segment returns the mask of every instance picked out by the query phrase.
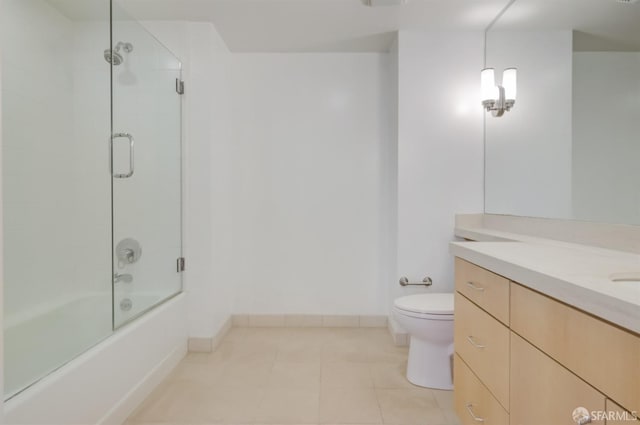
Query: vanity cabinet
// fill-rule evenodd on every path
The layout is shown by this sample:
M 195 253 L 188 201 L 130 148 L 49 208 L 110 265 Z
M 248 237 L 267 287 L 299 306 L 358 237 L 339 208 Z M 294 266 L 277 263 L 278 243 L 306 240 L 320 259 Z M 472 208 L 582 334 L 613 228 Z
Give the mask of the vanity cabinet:
M 640 412 L 640 337 L 532 290 L 511 282 L 511 329 L 529 341 L 565 367 L 628 409 Z
M 640 336 L 521 285 L 457 257 L 456 262 L 454 393 L 456 411 L 463 424 L 478 423 L 484 420 L 485 424 L 502 423 L 506 420 L 510 425 L 571 425 L 576 423 L 572 416 L 575 408 L 584 407 L 589 412 L 602 412 L 602 416 L 590 418 L 593 424 L 619 425 L 621 415 L 604 417 L 614 411 L 640 412 Z M 627 424 L 640 422 L 621 421 Z
M 606 422 L 607 425 L 637 425 L 637 422 L 633 422 L 633 418 L 638 419 L 640 412 L 632 413 L 625 409 L 620 406 L 608 398 L 606 401 L 606 412 L 610 415 Z
M 455 287 L 456 291 L 464 296 L 504 324 L 509 325 L 509 281 L 505 278 L 459 258 L 455 258 Z
M 509 321 L 509 280 L 461 259 L 456 259 L 454 333 L 455 358 L 454 363 L 454 392 L 456 411 L 463 424 L 479 423 L 490 424 L 509 423 L 509 369 L 510 331 L 508 327 Z
M 454 331 L 454 345 L 459 356 L 479 378 L 499 403 L 507 409 L 509 405 L 509 348 L 510 332 L 508 328 L 460 294 L 455 294 L 455 307 L 456 321 Z
M 455 373 L 454 377 L 455 399 L 455 407 L 462 425 L 469 425 L 476 424 L 482 421 L 483 425 L 509 425 L 509 414 L 480 380 L 465 363 L 458 354 L 454 354 L 454 367 Z
M 510 423 L 516 425 L 539 425 L 543 424 L 556 425 L 567 425 L 576 424 L 572 416 L 574 409 L 581 407 L 587 408 L 587 412 L 596 411 L 604 411 L 605 405 L 605 397 L 544 353 L 514 333 L 511 333 L 511 354 L 510 381 L 512 400 L 510 415 Z M 589 423 L 596 425 L 604 425 L 604 421 L 593 420 Z

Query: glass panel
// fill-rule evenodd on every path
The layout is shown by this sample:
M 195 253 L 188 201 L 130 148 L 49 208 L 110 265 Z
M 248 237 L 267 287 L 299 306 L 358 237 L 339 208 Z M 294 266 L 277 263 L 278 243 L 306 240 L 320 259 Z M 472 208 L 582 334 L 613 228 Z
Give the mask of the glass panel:
M 177 272 L 176 261 L 181 255 L 181 97 L 176 91 L 176 79 L 181 79 L 181 62 L 114 2 L 113 7 L 112 40 L 113 53 L 112 74 L 113 128 L 114 136 L 112 146 L 113 159 L 114 315 L 114 326 L 118 327 L 181 290 L 181 273 Z
M 108 143 L 110 132 L 109 66 L 102 56 L 109 43 L 109 0 L 2 0 L 0 9 L 2 50 L 2 101 L 4 252 L 4 396 L 10 397 L 112 333 L 111 286 L 111 182 L 108 166 Z

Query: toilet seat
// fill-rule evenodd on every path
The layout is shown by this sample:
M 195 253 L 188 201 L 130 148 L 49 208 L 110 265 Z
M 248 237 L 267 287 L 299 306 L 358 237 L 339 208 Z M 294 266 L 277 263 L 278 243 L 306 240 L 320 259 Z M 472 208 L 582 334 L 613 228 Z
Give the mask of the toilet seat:
M 436 320 L 452 320 L 454 312 L 454 297 L 453 293 L 430 293 L 428 294 L 418 294 L 406 296 L 398 298 L 394 301 L 394 306 L 398 313 L 412 317 Z

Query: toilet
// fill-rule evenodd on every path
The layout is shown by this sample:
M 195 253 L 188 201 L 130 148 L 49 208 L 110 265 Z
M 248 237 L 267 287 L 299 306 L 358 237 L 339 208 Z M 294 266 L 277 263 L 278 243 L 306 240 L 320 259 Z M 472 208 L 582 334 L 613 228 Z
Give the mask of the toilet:
M 412 383 L 422 387 L 449 390 L 453 389 L 452 374 L 452 361 L 454 330 L 453 326 L 454 314 L 454 293 L 430 293 L 400 297 L 394 301 L 393 315 L 395 319 L 410 335 L 410 345 L 406 378 Z

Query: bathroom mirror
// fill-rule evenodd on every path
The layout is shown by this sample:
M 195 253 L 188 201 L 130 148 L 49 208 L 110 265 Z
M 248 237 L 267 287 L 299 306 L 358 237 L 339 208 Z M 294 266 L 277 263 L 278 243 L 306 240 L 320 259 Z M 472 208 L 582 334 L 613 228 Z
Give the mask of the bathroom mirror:
M 505 68 L 518 67 L 517 99 L 513 109 L 500 118 L 485 114 L 485 142 L 486 156 L 485 179 L 485 213 L 551 218 L 584 220 L 622 224 L 640 224 L 640 117 L 640 2 L 615 0 L 515 0 L 486 32 L 486 66 L 495 68 L 498 77 Z

